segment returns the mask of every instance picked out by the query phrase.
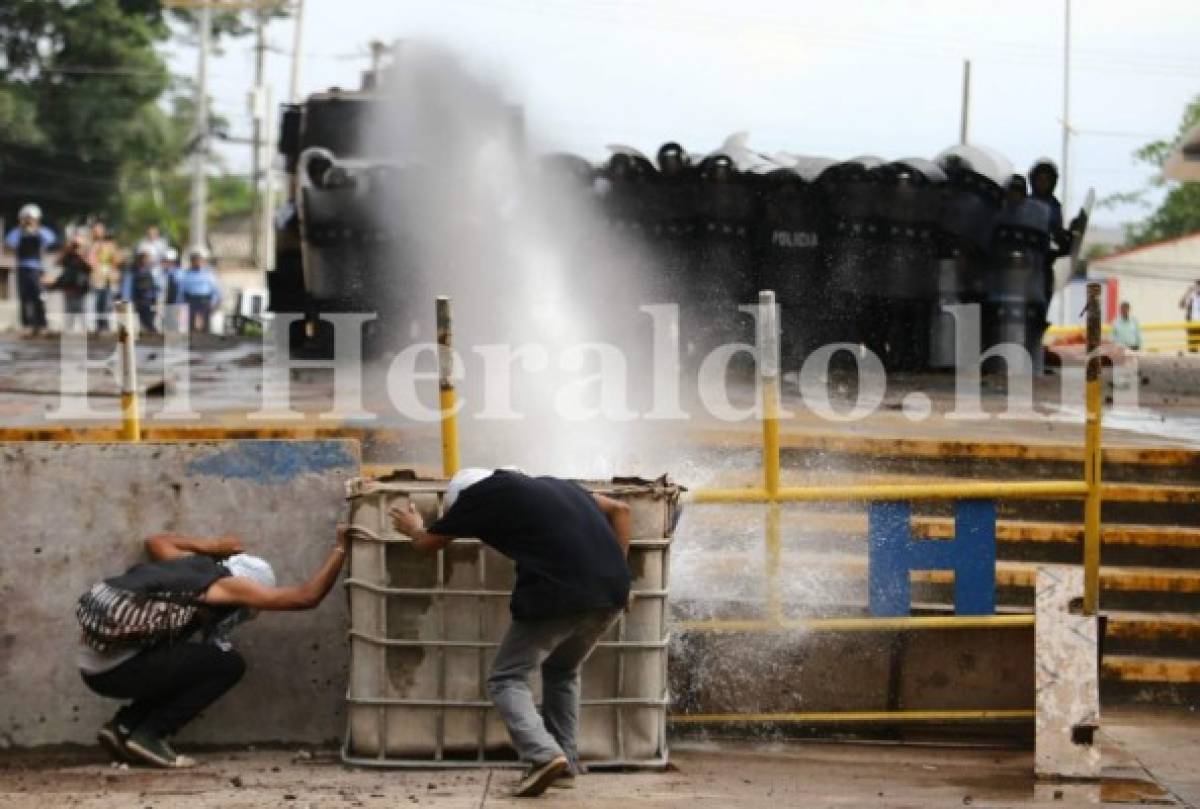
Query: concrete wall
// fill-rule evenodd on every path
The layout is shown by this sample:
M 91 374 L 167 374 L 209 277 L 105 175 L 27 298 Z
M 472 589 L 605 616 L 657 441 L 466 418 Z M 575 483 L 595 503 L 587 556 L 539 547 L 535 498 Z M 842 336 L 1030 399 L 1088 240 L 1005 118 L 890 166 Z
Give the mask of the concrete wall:
M 0 749 L 71 742 L 92 743 L 96 729 L 118 706 L 87 691 L 75 667 L 78 631 L 74 602 L 95 580 L 120 572 L 143 557 L 141 539 L 160 530 L 209 536 L 229 532 L 242 537 L 249 550 L 272 560 L 281 583 L 295 583 L 307 577 L 325 559 L 344 505 L 344 481 L 358 474 L 359 448 L 356 441 L 261 441 L 137 444 L 0 443 L 0 675 Z M 250 664 L 246 679 L 180 736 L 182 740 L 204 743 L 327 742 L 343 735 L 347 668 L 346 599 L 340 584 L 315 612 L 264 614 L 235 632 L 235 643 Z

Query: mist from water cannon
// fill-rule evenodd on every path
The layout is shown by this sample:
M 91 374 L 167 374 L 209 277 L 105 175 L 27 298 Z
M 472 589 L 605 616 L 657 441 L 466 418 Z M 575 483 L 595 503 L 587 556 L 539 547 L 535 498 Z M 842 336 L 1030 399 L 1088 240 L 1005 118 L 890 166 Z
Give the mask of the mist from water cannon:
M 432 43 L 405 42 L 379 84 L 380 101 L 366 133 L 365 151 L 399 165 L 403 179 L 390 192 L 394 202 L 387 220 L 396 280 L 383 296 L 394 315 L 395 346 L 434 338 L 433 297 L 444 294 L 453 297 L 455 343 L 468 372 L 459 389 L 467 404 L 460 418 L 467 443 L 463 461 L 472 464 L 518 463 L 529 471 L 578 476 L 600 476 L 629 471 L 625 459 L 627 424 L 610 422 L 597 413 L 599 360 L 578 346 L 601 341 L 617 346 L 632 362 L 644 353 L 631 337 L 642 299 L 632 247 L 621 242 L 572 182 L 591 181 L 576 172 L 555 171 L 527 150 L 523 121 L 501 86 L 474 73 L 452 52 Z M 487 400 L 477 348 L 498 345 L 539 347 L 513 363 L 510 411 L 521 417 L 474 419 Z M 421 368 L 434 367 L 430 356 Z

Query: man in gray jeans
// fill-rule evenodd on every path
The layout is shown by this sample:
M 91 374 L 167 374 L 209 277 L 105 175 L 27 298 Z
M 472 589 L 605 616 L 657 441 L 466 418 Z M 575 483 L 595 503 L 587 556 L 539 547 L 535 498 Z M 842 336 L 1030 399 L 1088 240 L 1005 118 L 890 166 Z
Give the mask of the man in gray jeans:
M 517 578 L 510 604 L 513 621 L 497 652 L 488 681 L 488 691 L 521 758 L 530 765 L 514 793 L 520 797 L 540 796 L 549 786 L 569 786 L 580 769 L 576 741 L 582 664 L 622 611 L 628 600 L 631 577 L 626 560 L 630 538 L 630 512 L 625 503 L 590 493 L 573 482 L 550 477 L 533 477 L 511 470 L 464 469 L 452 477 L 445 496 L 443 516 L 426 529 L 414 506 L 392 508 L 391 517 L 396 530 L 412 538 L 415 549 L 435 552 L 456 537 L 476 537 L 516 562 Z M 538 714 L 529 679 L 540 666 L 543 685 L 542 714 Z

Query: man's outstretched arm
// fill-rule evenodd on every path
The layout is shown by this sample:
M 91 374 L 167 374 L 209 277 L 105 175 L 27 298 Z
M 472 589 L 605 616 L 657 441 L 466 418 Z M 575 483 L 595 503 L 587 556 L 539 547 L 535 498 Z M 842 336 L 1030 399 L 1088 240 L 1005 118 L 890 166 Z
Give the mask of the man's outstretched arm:
M 207 603 L 215 605 L 238 606 L 270 611 L 293 611 L 313 609 L 320 604 L 333 586 L 343 565 L 345 556 L 348 530 L 346 526 L 339 524 L 334 547 L 324 563 L 307 581 L 300 585 L 283 587 L 268 587 L 245 577 L 228 577 L 220 579 L 209 587 L 202 599 Z

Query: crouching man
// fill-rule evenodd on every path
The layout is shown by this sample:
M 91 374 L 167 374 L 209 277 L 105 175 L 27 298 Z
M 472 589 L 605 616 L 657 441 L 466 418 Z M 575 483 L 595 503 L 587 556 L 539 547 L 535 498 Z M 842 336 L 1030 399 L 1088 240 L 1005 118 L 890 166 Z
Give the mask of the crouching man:
M 308 581 L 298 586 L 278 587 L 271 566 L 263 559 L 246 554 L 238 538 L 197 539 L 168 534 L 152 536 L 144 543 L 151 561 L 135 565 L 123 574 L 99 582 L 80 598 L 76 611 L 83 633 L 78 662 L 85 684 L 100 696 L 128 701 L 98 733 L 98 740 L 117 759 L 163 768 L 194 767 L 194 760 L 176 753 L 166 740 L 234 686 L 245 672 L 245 660 L 230 646 L 229 634 L 236 625 L 255 616 L 257 610 L 305 610 L 315 608 L 332 588 L 345 557 L 346 530 L 339 525 L 336 542 L 327 559 Z
M 576 744 L 581 667 L 601 637 L 609 630 L 627 603 L 631 578 L 626 559 L 630 538 L 630 518 L 628 505 L 587 491 L 573 482 L 547 477 L 530 477 L 518 471 L 465 469 L 452 477 L 445 496 L 443 516 L 426 529 L 414 507 L 391 509 L 394 529 L 412 538 L 415 549 L 435 552 L 456 537 L 477 538 L 516 562 L 517 576 L 510 604 L 513 621 L 496 654 L 487 683 L 488 692 L 502 718 L 520 758 L 530 766 L 514 793 L 522 798 L 539 795 L 552 785 L 567 786 L 580 769 Z M 538 715 L 529 677 L 540 668 L 543 686 L 542 713 Z

